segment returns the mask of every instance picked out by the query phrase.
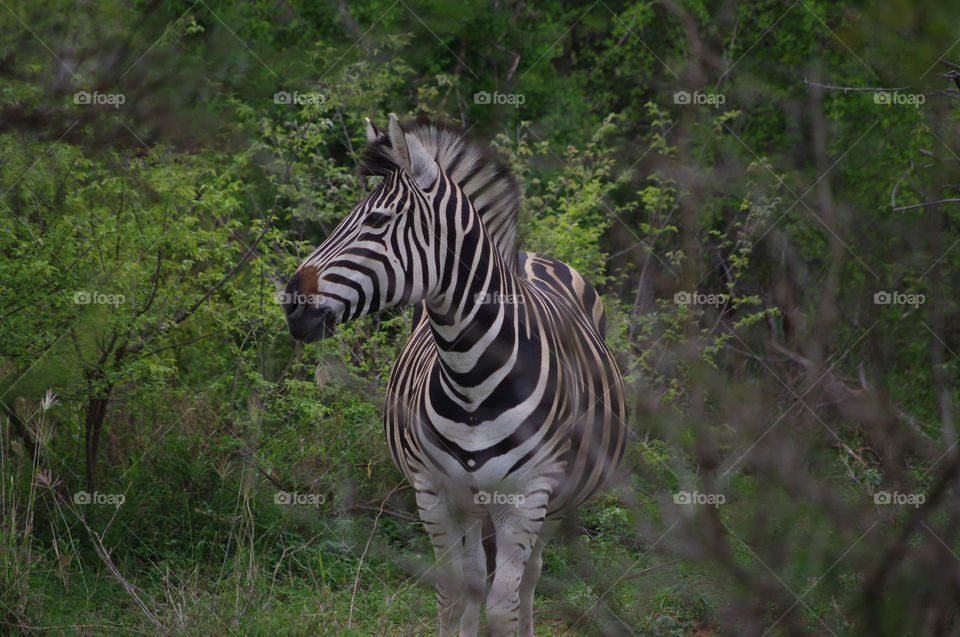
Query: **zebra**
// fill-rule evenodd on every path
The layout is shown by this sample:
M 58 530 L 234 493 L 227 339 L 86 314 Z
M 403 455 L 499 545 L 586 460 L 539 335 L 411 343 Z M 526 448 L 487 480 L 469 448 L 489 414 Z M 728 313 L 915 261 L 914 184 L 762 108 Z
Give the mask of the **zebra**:
M 361 161 L 363 173 L 383 178 L 315 251 L 304 260 L 287 283 L 283 306 L 291 336 L 309 342 L 330 336 L 338 324 L 395 306 L 416 304 L 413 329 L 390 374 L 383 413 L 385 433 L 393 460 L 414 488 L 419 515 L 435 551 L 434 575 L 441 635 L 477 635 L 483 598 L 490 635 L 533 635 L 533 594 L 540 575 L 544 543 L 563 517 L 612 481 L 627 444 L 623 382 L 615 359 L 605 343 L 605 314 L 599 294 L 577 271 L 557 259 L 517 250 L 517 222 L 521 196 L 517 178 L 486 146 L 471 139 L 457 126 L 424 120 L 402 123 L 391 113 L 386 131 L 366 120 L 366 145 Z

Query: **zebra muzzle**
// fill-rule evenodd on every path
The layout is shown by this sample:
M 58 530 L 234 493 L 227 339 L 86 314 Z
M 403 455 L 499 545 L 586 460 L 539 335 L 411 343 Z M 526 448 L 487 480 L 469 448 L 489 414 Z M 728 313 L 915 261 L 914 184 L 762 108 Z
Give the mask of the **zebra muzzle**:
M 288 327 L 292 336 L 297 339 L 308 343 L 332 336 L 338 322 L 337 311 L 322 306 L 315 308 L 304 304 L 287 315 Z
M 338 322 L 340 312 L 329 304 L 326 299 L 318 298 L 315 294 L 305 295 L 297 287 L 297 277 L 288 286 L 283 299 L 283 307 L 286 317 L 289 330 L 293 337 L 304 342 L 311 342 L 332 336 Z

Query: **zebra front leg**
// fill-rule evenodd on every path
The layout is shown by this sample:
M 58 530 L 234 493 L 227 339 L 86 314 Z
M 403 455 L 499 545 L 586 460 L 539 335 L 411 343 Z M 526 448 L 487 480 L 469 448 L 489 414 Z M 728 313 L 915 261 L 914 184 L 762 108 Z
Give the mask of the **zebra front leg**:
M 444 637 L 451 637 L 459 632 L 462 637 L 475 637 L 477 632 L 482 576 L 477 585 L 469 585 L 467 579 L 475 569 L 471 566 L 477 560 L 472 554 L 479 550 L 482 533 L 480 520 L 468 519 L 454 513 L 449 502 L 434 489 L 417 486 L 417 502 L 420 515 L 435 551 L 435 564 L 433 568 L 440 626 L 440 634 Z
M 519 612 L 519 626 L 518 633 L 520 637 L 533 637 L 533 600 L 542 565 L 542 552 L 547 541 L 552 535 L 558 525 L 558 520 L 546 520 L 542 525 L 532 552 L 527 561 L 521 580 L 519 598 L 520 605 Z
M 486 611 L 487 622 L 491 637 L 503 637 L 515 635 L 532 635 L 532 610 L 523 613 L 521 599 L 521 584 L 529 562 L 538 543 L 538 536 L 543 523 L 550 491 L 546 489 L 538 489 L 527 495 L 522 504 L 493 505 L 490 509 L 496 530 L 496 568 L 487 598 Z M 532 592 L 536 584 L 535 580 L 530 583 L 529 601 L 532 605 Z M 520 622 L 521 615 L 525 615 L 530 631 Z
M 482 520 L 472 519 L 468 522 L 463 538 L 463 546 L 462 557 L 464 581 L 463 586 L 464 605 L 460 621 L 460 637 L 474 637 L 478 634 L 480 609 L 486 581 L 486 565 L 482 542 L 483 531 Z

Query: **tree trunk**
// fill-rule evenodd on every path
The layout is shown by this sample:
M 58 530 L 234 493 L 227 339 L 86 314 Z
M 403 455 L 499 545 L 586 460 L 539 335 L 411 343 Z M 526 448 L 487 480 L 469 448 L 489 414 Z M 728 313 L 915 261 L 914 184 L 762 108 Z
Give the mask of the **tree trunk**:
M 108 402 L 112 389 L 112 384 L 96 391 L 98 395 L 88 400 L 85 419 L 85 449 L 86 471 L 86 490 L 91 493 L 95 492 L 96 465 L 101 433 L 106 414 Z

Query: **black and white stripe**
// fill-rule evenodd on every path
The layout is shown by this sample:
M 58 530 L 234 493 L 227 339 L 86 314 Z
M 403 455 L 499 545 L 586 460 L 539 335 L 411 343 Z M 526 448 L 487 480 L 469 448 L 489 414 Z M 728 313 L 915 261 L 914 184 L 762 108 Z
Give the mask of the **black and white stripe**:
M 625 449 L 623 386 L 617 366 L 603 339 L 604 317 L 600 297 L 576 271 L 554 258 L 516 252 L 516 228 L 520 194 L 515 178 L 490 154 L 449 127 L 420 122 L 404 129 L 393 115 L 387 132 L 368 124 L 366 166 L 384 179 L 301 266 L 288 284 L 287 319 L 293 336 L 310 341 L 330 334 L 337 323 L 396 305 L 423 302 L 423 309 L 391 374 L 384 413 L 386 436 L 394 460 L 415 488 L 419 511 L 438 558 L 436 585 L 442 634 L 476 635 L 480 606 L 486 582 L 487 621 L 491 635 L 532 635 L 532 598 L 539 572 L 543 540 L 557 516 L 583 503 L 609 481 Z

